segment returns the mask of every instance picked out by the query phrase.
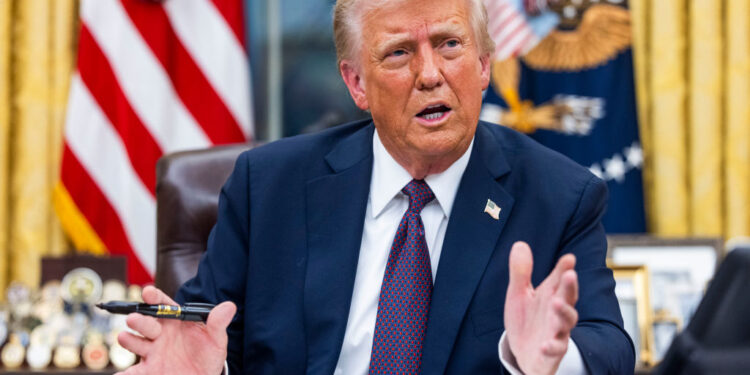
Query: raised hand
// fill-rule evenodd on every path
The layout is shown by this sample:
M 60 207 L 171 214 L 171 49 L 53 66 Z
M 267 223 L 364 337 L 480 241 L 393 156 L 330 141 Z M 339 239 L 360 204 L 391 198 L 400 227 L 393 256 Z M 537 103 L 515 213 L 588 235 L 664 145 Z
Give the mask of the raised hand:
M 525 242 L 516 242 L 511 250 L 509 265 L 510 279 L 506 296 L 504 318 L 507 340 L 519 368 L 526 374 L 554 374 L 568 348 L 570 333 L 577 323 L 578 315 L 574 307 L 578 298 L 578 286 L 577 275 L 574 269 L 576 257 L 569 253 L 560 258 L 550 275 L 535 289 L 530 281 L 533 267 L 533 259 L 530 247 Z
M 206 324 L 167 319 L 160 319 L 135 313 L 127 316 L 127 325 L 144 337 L 140 337 L 128 332 L 119 333 L 118 341 L 125 348 L 141 357 L 139 363 L 115 375 L 178 374 L 182 375 L 189 374 L 220 374 L 227 354 L 227 337 L 226 330 L 236 311 L 236 306 L 231 302 L 225 302 L 216 306 L 209 315 Z M 173 300 L 157 288 L 151 286 L 144 288 L 142 295 L 145 303 L 176 305 Z

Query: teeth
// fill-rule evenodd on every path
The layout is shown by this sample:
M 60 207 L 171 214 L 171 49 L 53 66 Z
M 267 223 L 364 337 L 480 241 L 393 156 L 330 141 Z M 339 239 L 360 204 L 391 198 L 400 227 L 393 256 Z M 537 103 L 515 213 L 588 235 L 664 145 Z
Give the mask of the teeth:
M 428 120 L 432 120 L 440 118 L 444 113 L 445 112 L 436 112 L 434 113 L 425 115 L 422 117 Z

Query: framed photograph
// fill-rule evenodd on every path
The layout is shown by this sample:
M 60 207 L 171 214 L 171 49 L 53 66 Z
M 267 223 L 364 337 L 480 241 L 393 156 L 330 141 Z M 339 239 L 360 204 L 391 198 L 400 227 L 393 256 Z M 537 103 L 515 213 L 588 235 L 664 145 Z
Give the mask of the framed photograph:
M 653 323 L 649 299 L 649 276 L 646 266 L 622 266 L 610 265 L 616 282 L 615 293 L 619 303 L 625 330 L 631 337 L 635 347 L 636 363 L 643 366 L 651 366 L 653 362 L 653 350 L 654 344 L 652 327 Z
M 661 360 L 666 353 L 674 337 L 682 328 L 680 320 L 672 315 L 667 311 L 662 309 L 657 311 L 653 317 L 653 321 L 652 325 L 653 329 L 654 344 L 653 349 L 653 356 L 655 360 Z
M 723 256 L 723 244 L 720 238 L 668 239 L 647 236 L 609 236 L 608 260 L 613 267 L 626 266 L 645 266 L 648 271 L 650 314 L 655 317 L 652 330 L 655 346 L 652 347 L 653 363 L 659 362 L 674 336 L 681 328 L 686 326 L 698 305 Z

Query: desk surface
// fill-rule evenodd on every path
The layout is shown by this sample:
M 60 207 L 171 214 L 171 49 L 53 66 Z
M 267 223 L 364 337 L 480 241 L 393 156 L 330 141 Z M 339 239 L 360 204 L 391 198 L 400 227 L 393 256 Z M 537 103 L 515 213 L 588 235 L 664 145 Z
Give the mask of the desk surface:
M 118 371 L 113 368 L 109 367 L 103 370 L 91 370 L 83 367 L 72 369 L 65 369 L 49 368 L 41 370 L 35 370 L 24 366 L 20 368 L 10 370 L 0 365 L 0 373 L 8 375 L 21 375 L 44 374 L 89 375 L 111 375 Z

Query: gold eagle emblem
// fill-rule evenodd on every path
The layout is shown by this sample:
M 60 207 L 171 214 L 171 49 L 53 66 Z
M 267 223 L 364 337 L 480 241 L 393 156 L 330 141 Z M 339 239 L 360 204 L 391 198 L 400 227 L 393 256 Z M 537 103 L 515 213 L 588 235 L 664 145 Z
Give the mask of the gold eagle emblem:
M 623 7 L 607 4 L 587 4 L 580 18 L 576 23 L 563 26 L 573 26 L 569 29 L 556 29 L 551 32 L 524 56 L 520 57 L 529 66 L 537 70 L 570 72 L 593 68 L 604 64 L 631 46 L 631 24 L 629 11 Z M 571 133 L 586 134 L 590 128 L 590 124 L 603 109 L 595 107 L 601 104 L 601 99 L 575 98 L 560 98 L 538 106 L 527 100 L 521 100 L 518 93 L 520 78 L 520 62 L 518 58 L 513 57 L 500 61 L 492 61 L 492 78 L 496 92 L 502 97 L 509 107 L 509 111 L 503 111 L 499 123 L 529 134 L 539 128 Z

